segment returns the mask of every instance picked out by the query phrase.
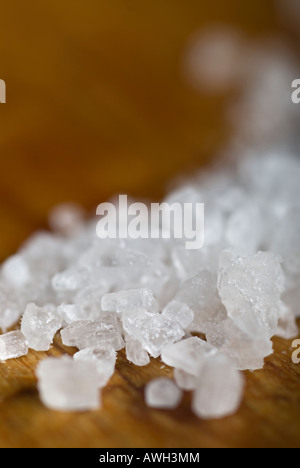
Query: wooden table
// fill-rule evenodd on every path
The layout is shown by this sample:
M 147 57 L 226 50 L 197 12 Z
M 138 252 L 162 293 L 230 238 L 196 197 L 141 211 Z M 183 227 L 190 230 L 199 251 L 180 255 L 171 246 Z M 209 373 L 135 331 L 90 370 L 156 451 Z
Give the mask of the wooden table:
M 79 201 L 90 210 L 113 193 L 126 193 L 154 199 L 161 197 L 169 180 L 175 175 L 193 170 L 208 161 L 227 139 L 228 127 L 224 118 L 228 95 L 210 96 L 195 93 L 184 81 L 179 67 L 187 38 L 196 29 L 212 23 L 224 23 L 236 26 L 251 38 L 271 33 L 279 29 L 272 1 L 212 0 L 206 3 L 195 0 L 114 0 L 50 1 L 20 0 L 1 4 L 0 27 L 0 77 L 7 83 L 7 104 L 0 106 L 0 260 L 4 259 L 16 250 L 31 232 L 46 225 L 47 211 L 56 203 L 68 200 Z M 155 376 L 173 374 L 170 369 L 162 367 L 158 359 L 145 368 L 138 368 L 126 362 L 123 352 L 119 355 L 116 372 L 103 394 L 103 408 L 96 412 L 77 414 L 64 414 L 46 410 L 39 401 L 34 370 L 38 361 L 47 355 L 61 355 L 63 348 L 58 337 L 49 353 L 30 352 L 28 356 L 0 365 L 0 447 L 205 447 L 300 446 L 300 366 L 292 365 L 290 343 L 275 339 L 275 355 L 266 360 L 265 370 L 246 374 L 247 386 L 244 402 L 238 414 L 225 420 L 207 422 L 199 420 L 190 412 L 190 398 L 188 393 L 179 409 L 173 412 L 152 410 L 145 406 L 143 396 L 144 384 Z

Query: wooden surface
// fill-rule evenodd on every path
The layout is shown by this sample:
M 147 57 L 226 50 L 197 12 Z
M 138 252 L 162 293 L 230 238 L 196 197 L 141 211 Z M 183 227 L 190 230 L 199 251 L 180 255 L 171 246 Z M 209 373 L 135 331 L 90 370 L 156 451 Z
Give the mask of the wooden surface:
M 209 2 L 173 0 L 114 0 L 20 1 L 1 2 L 0 29 L 0 77 L 7 83 L 7 104 L 0 106 L 0 260 L 6 258 L 36 229 L 45 226 L 47 213 L 52 204 L 69 200 L 79 201 L 90 209 L 114 193 L 128 193 L 159 198 L 171 177 L 204 164 L 225 141 L 229 130 L 224 119 L 227 96 L 210 97 L 196 93 L 184 83 L 180 69 L 180 62 L 187 38 L 198 28 L 213 23 L 224 23 L 236 26 L 251 38 L 278 30 L 272 1 L 213 0 Z M 59 355 L 64 351 L 57 337 L 54 347 L 47 353 L 30 352 L 28 356 L 0 365 L 0 447 L 263 447 L 300 446 L 300 365 L 292 365 L 290 343 L 275 339 L 275 355 L 267 359 L 265 370 L 246 374 L 247 385 L 244 403 L 236 416 L 220 421 L 202 422 L 191 413 L 188 393 L 178 411 L 153 411 L 144 405 L 143 392 L 145 383 L 156 376 L 172 374 L 170 369 L 162 367 L 158 359 L 145 368 L 137 368 L 126 361 L 120 352 L 115 375 L 103 392 L 103 407 L 100 411 L 78 414 L 65 414 L 46 410 L 39 401 L 34 372 L 38 360 L 48 355 Z

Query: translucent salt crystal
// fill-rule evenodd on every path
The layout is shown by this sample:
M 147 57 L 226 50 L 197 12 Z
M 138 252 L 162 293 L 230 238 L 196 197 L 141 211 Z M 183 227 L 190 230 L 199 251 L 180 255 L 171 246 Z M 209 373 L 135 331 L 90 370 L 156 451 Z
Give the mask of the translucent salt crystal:
M 187 280 L 179 289 L 175 297 L 175 300 L 185 304 L 194 312 L 194 319 L 189 328 L 190 331 L 205 333 L 210 322 L 216 322 L 226 318 L 226 312 L 218 294 L 215 276 L 210 271 L 203 270 L 195 276 Z
M 210 306 L 214 301 L 216 293 L 215 285 L 216 281 L 215 282 L 213 275 L 209 271 L 203 270 L 193 277 L 184 282 L 182 286 L 179 289 L 176 295 L 176 300 L 186 304 L 196 313 L 200 308 Z
M 152 310 L 158 310 L 164 308 L 174 297 L 178 288 L 179 284 L 179 280 L 173 269 L 166 268 L 165 270 L 161 271 L 154 270 L 150 276 L 149 272 L 148 272 L 140 278 L 141 284 L 142 285 L 152 290 L 157 302 Z
M 52 286 L 55 291 L 75 291 L 83 287 L 87 284 L 88 280 L 88 275 L 86 271 L 82 269 L 79 269 L 71 268 L 63 272 L 55 274 L 52 280 Z
M 25 244 L 22 248 L 20 254 L 24 256 L 25 260 L 30 267 L 31 273 L 37 275 L 40 280 L 41 276 L 47 275 L 47 279 L 49 280 L 48 275 L 54 274 L 64 269 L 69 258 L 69 251 L 62 239 L 56 237 L 48 233 L 40 232 L 33 235 Z
M 93 308 L 97 306 L 100 311 L 101 309 L 101 300 L 104 294 L 108 292 L 107 288 L 104 285 L 101 279 L 101 283 L 97 280 L 94 284 L 90 284 L 76 291 L 75 294 L 72 294 L 72 302 L 70 303 L 77 305 L 85 310 Z
M 197 378 L 193 375 L 188 373 L 181 369 L 175 367 L 174 372 L 174 378 L 177 385 L 177 386 L 183 390 L 190 391 L 195 389 L 196 388 Z
M 95 347 L 108 343 L 116 350 L 123 349 L 124 345 L 119 329 L 117 320 L 115 314 L 106 314 L 101 320 L 93 321 L 81 321 L 73 322 L 63 329 L 61 331 L 62 342 L 67 346 L 71 346 L 76 347 L 81 350 L 86 348 Z
M 218 200 L 218 208 L 228 216 L 229 216 L 234 212 L 239 210 L 249 201 L 249 197 L 243 186 L 237 185 L 233 185 L 227 188 L 223 191 L 222 195 Z
M 143 323 L 140 333 L 140 340 L 144 348 L 154 357 L 158 357 L 160 354 L 162 349 L 169 344 L 179 341 L 184 335 L 184 332 L 178 323 L 165 317 L 161 315 L 155 315 Z
M 223 242 L 224 228 L 224 220 L 223 213 L 216 209 L 211 208 L 210 210 L 206 208 L 205 217 L 205 245 L 209 247 L 213 246 L 218 245 Z
M 271 340 L 263 337 L 253 337 L 240 330 L 230 318 L 224 321 L 213 326 L 206 335 L 207 341 L 217 347 L 234 362 L 238 370 L 249 370 L 253 371 L 258 369 L 262 369 L 264 365 L 264 359 L 273 353 L 273 345 Z
M 14 296 L 13 290 L 7 287 L 6 285 L 0 284 L 0 327 L 4 332 L 18 321 L 22 313 L 22 310 L 17 300 Z
M 205 361 L 207 360 L 209 356 L 214 355 L 217 351 L 217 349 L 203 340 L 197 337 L 190 337 L 174 344 L 170 344 L 162 349 L 161 358 L 164 363 L 168 365 L 182 370 L 192 375 L 197 376 L 199 373 Z
M 196 415 L 203 419 L 209 419 L 222 418 L 234 414 L 239 408 L 242 400 L 244 387 L 244 380 L 243 376 L 235 367 L 227 357 L 221 354 L 217 354 L 207 359 L 203 366 L 198 378 L 196 388 L 193 394 L 192 408 Z
M 265 215 L 258 207 L 252 206 L 242 206 L 241 208 L 233 212 L 227 222 L 225 236 L 227 245 L 236 248 L 242 249 L 250 253 L 255 252 L 260 249 L 263 243 L 265 232 L 264 233 L 265 225 L 264 223 Z
M 79 360 L 83 362 L 93 362 L 96 364 L 97 368 L 98 385 L 100 389 L 106 385 L 113 374 L 115 369 L 116 357 L 116 353 L 114 349 L 110 344 L 105 344 L 95 347 L 87 348 L 78 352 L 74 354 L 73 358 L 76 360 Z
M 141 289 L 120 291 L 116 293 L 107 294 L 103 296 L 101 304 L 103 310 L 105 311 L 121 313 L 128 310 L 132 309 L 136 309 L 157 310 L 157 306 L 156 301 L 151 290 L 147 288 L 143 288 Z
M 68 235 L 76 233 L 82 229 L 84 225 L 85 217 L 85 213 L 82 207 L 75 203 L 66 203 L 57 206 L 52 209 L 49 216 L 49 224 L 52 230 L 59 233 L 64 235 Z
M 300 277 L 300 249 L 299 245 L 300 231 L 300 207 L 289 209 L 281 219 L 280 224 L 277 224 L 274 230 L 273 230 L 270 242 L 270 249 L 282 256 L 284 268 L 290 277 L 295 279 L 297 281 Z
M 282 303 L 281 296 L 284 290 L 284 276 L 279 257 L 271 252 L 262 252 L 244 257 L 235 254 L 229 251 L 224 251 L 220 257 L 220 267 L 218 283 L 218 288 L 221 299 L 226 308 L 228 315 L 238 327 L 238 328 L 254 338 L 260 337 L 268 339 L 272 337 L 276 331 L 279 319 L 282 313 Z
M 124 268 L 126 269 L 131 268 L 140 271 L 140 269 L 150 267 L 152 262 L 148 256 L 144 253 L 134 249 L 124 247 L 124 248 L 114 245 L 110 245 L 109 249 L 106 248 L 104 253 L 101 256 L 101 262 L 103 267 L 112 268 L 116 269 L 119 268 Z
M 0 361 L 4 361 L 10 359 L 17 358 L 28 354 L 28 349 L 24 335 L 19 331 L 13 331 L 2 335 L 0 335 Z
M 162 312 L 162 315 L 166 317 L 179 323 L 182 328 L 184 329 L 188 327 L 188 325 L 190 325 L 194 318 L 194 313 L 187 305 L 175 300 L 174 300 L 167 305 Z
M 38 386 L 40 397 L 45 406 L 51 409 L 62 411 L 81 411 L 97 409 L 100 405 L 100 396 L 98 388 L 98 383 L 97 366 L 95 362 L 89 362 L 78 360 L 74 360 L 70 357 L 64 357 L 60 358 L 49 358 L 40 362 L 36 372 L 38 379 Z
M 203 248 L 198 251 L 188 250 L 183 246 L 177 246 L 172 252 L 172 261 L 179 277 L 181 281 L 185 281 L 195 276 L 204 269 L 215 275 L 217 274 L 218 268 L 218 261 L 220 250 L 219 246 L 209 246 L 205 243 Z M 177 286 L 175 293 L 173 296 L 174 297 L 179 287 Z
M 128 336 L 127 338 L 126 336 L 126 356 L 127 360 L 133 363 L 134 365 L 139 366 L 145 366 L 150 363 L 150 358 L 147 352 L 139 341 L 133 339 Z
M 141 330 L 144 323 L 151 318 L 157 314 L 154 312 L 150 312 L 144 309 L 132 309 L 123 313 L 121 318 L 124 331 L 126 332 L 128 336 L 135 340 L 141 340 Z
M 90 307 L 84 307 L 78 304 L 62 304 L 58 307 L 57 311 L 62 318 L 65 323 L 68 324 L 78 321 L 89 320 L 100 320 L 102 312 L 100 306 L 96 304 L 91 303 Z
M 160 409 L 173 409 L 179 406 L 182 396 L 182 392 L 176 385 L 172 380 L 165 378 L 159 378 L 152 381 L 146 385 L 145 392 L 145 398 L 146 404 L 150 407 Z
M 1 272 L 2 276 L 7 283 L 12 287 L 19 288 L 26 286 L 30 281 L 31 277 L 30 270 L 27 263 L 22 255 L 17 254 L 11 257 L 2 265 Z
M 27 306 L 22 318 L 21 325 L 21 330 L 25 337 L 29 347 L 38 351 L 47 351 L 52 343 L 55 334 L 61 327 L 62 323 L 62 319 L 56 311 L 56 308 L 48 307 L 47 306 L 42 308 L 32 303 Z

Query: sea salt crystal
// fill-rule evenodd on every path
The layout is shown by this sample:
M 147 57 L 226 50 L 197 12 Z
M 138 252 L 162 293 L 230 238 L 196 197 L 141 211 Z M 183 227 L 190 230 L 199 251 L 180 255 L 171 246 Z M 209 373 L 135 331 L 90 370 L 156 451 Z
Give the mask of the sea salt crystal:
M 60 273 L 57 273 L 52 279 L 52 286 L 54 290 L 58 292 L 63 291 L 75 291 L 87 285 L 88 279 L 88 275 L 87 270 L 81 269 L 70 268 Z
M 120 350 L 124 347 L 124 343 L 118 327 L 117 319 L 114 314 L 105 314 L 101 320 L 93 321 L 81 321 L 73 322 L 63 329 L 61 331 L 62 340 L 64 345 L 76 347 L 80 350 L 87 348 L 94 347 L 108 343 L 116 350 Z
M 188 325 L 190 325 L 194 318 L 194 313 L 187 305 L 175 300 L 171 302 L 163 309 L 162 314 L 164 316 L 179 323 L 182 328 L 184 329 L 188 327 Z
M 173 409 L 179 406 L 182 396 L 182 392 L 175 384 L 172 380 L 165 378 L 157 378 L 148 383 L 145 389 L 145 398 L 146 404 L 150 407 L 160 409 Z
M 141 340 L 141 329 L 145 322 L 158 314 L 155 312 L 150 312 L 144 309 L 132 309 L 123 313 L 121 319 L 124 330 L 131 339 L 137 340 Z
M 274 252 L 279 254 L 283 259 L 283 265 L 285 270 L 289 277 L 290 287 L 295 282 L 299 282 L 300 276 L 300 250 L 299 246 L 300 230 L 300 207 L 294 207 L 287 210 L 287 211 L 282 217 L 279 225 L 273 230 L 270 241 L 270 249 Z
M 80 304 L 61 304 L 57 309 L 57 311 L 65 323 L 68 324 L 78 321 L 90 320 L 100 320 L 102 313 L 100 306 L 95 303 L 90 304 L 92 305 L 87 306 L 83 306 Z
M 1 274 L 4 280 L 12 287 L 21 288 L 27 285 L 30 281 L 31 277 L 30 270 L 27 263 L 22 255 L 18 254 L 12 256 L 3 263 L 1 270 Z
M 222 418 L 234 414 L 239 408 L 242 400 L 244 387 L 244 380 L 243 376 L 235 367 L 227 357 L 221 354 L 217 354 L 208 358 L 204 364 L 198 377 L 196 389 L 193 394 L 192 407 L 196 415 L 203 419 L 209 419 Z
M 4 361 L 10 359 L 17 358 L 28 354 L 28 349 L 25 338 L 21 331 L 13 331 L 2 335 L 0 335 L 0 361 Z
M 194 332 L 205 333 L 211 322 L 218 322 L 226 317 L 226 312 L 218 294 L 215 275 L 205 269 L 193 277 L 184 282 L 178 291 L 175 297 L 176 301 L 186 304 L 194 313 L 194 320 L 189 326 L 189 330 Z
M 26 339 L 27 343 L 29 347 L 38 351 L 47 351 L 52 343 L 55 334 L 61 327 L 62 323 L 62 319 L 56 311 L 56 307 L 46 306 L 42 308 L 32 303 L 27 306 L 22 318 L 21 325 L 21 330 Z
M 126 356 L 127 360 L 137 366 L 145 366 L 149 364 L 150 362 L 150 358 L 147 352 L 143 347 L 141 343 L 137 340 L 135 340 L 127 336 L 126 339 Z
M 265 215 L 262 210 L 257 207 L 245 205 L 232 213 L 227 222 L 225 236 L 227 245 L 235 247 L 251 253 L 255 252 L 261 248 L 263 243 L 265 233 L 264 230 L 265 229 L 264 220 Z
M 155 315 L 143 323 L 140 333 L 141 341 L 144 348 L 148 351 L 151 356 L 155 357 L 159 356 L 163 348 L 169 344 L 174 343 L 178 341 L 184 336 L 184 332 L 178 323 L 167 318 L 161 315 Z
M 194 375 L 188 373 L 181 369 L 175 367 L 174 372 L 174 379 L 178 387 L 182 389 L 183 390 L 190 391 L 196 389 L 197 379 Z
M 245 256 L 241 256 L 229 251 L 224 251 L 220 257 L 220 266 L 218 282 L 218 288 L 221 299 L 226 308 L 228 315 L 238 327 L 238 328 L 254 338 L 260 337 L 269 339 L 275 334 L 281 314 L 283 310 L 281 296 L 285 288 L 284 281 L 284 276 L 279 257 L 270 252 L 260 252 L 254 255 Z
M 259 337 L 260 336 L 254 337 L 240 330 L 230 318 L 218 324 L 215 324 L 206 335 L 207 341 L 221 350 L 223 354 L 227 355 L 235 364 L 237 369 L 242 370 L 249 370 L 253 371 L 258 369 L 262 369 L 264 365 L 264 358 L 273 353 L 273 345 L 271 340 Z
M 157 310 L 157 306 L 156 301 L 151 290 L 146 288 L 141 289 L 121 291 L 116 293 L 112 293 L 104 295 L 102 299 L 101 305 L 103 310 L 105 311 L 121 313 L 131 309 L 136 309 Z
M 182 370 L 192 375 L 197 376 L 206 360 L 217 352 L 216 348 L 198 337 L 191 337 L 164 347 L 162 350 L 161 358 L 164 363 L 168 365 Z
M 116 357 L 116 352 L 112 346 L 108 344 L 105 344 L 98 346 L 84 349 L 74 354 L 73 358 L 76 360 L 79 360 L 83 362 L 93 362 L 96 364 L 97 368 L 98 385 L 100 389 L 106 385 L 113 374 L 115 369 Z
M 13 290 L 5 285 L 0 283 L 0 327 L 2 330 L 4 332 L 16 323 L 19 319 L 22 314 L 22 310 L 17 298 L 14 294 Z
M 38 386 L 40 397 L 45 406 L 53 410 L 66 411 L 80 411 L 93 410 L 100 407 L 100 396 L 98 388 L 98 384 L 97 363 L 89 361 L 74 360 L 70 357 L 65 356 L 61 358 L 49 358 L 40 362 L 36 372 L 38 379 Z

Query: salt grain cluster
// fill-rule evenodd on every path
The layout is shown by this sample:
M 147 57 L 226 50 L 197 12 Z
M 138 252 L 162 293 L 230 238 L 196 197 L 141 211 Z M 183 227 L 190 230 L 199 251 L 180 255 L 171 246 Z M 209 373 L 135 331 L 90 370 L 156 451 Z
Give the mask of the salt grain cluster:
M 240 57 L 243 45 L 236 36 L 223 31 L 209 43 L 209 36 L 205 36 L 204 48 L 193 49 L 194 71 L 202 72 L 204 64 L 195 63 L 208 47 L 211 64 L 205 75 L 211 77 L 218 65 L 222 66 L 222 82 L 226 87 L 238 79 L 244 82 L 244 94 L 234 114 L 243 116 L 231 151 L 239 156 L 234 163 L 196 176 L 168 194 L 165 201 L 171 203 L 205 203 L 205 245 L 200 251 L 190 251 L 185 248 L 186 239 L 115 239 L 99 240 L 96 235 L 96 220 L 86 221 L 81 209 L 73 205 L 65 205 L 52 212 L 50 222 L 54 233 L 38 232 L 12 257 L 2 265 L 0 276 L 0 359 L 4 361 L 26 355 L 29 348 L 39 351 L 48 351 L 58 331 L 64 345 L 77 348 L 74 356 L 44 359 L 37 368 L 38 386 L 42 402 L 52 409 L 79 411 L 98 408 L 101 404 L 100 391 L 109 381 L 115 370 L 117 352 L 124 348 L 128 361 L 137 366 L 147 366 L 153 357 L 174 368 L 174 379 L 156 379 L 147 385 L 145 391 L 146 404 L 155 408 L 174 408 L 181 402 L 182 390 L 192 391 L 192 409 L 200 418 L 220 418 L 235 413 L 243 398 L 244 378 L 241 371 L 262 369 L 265 357 L 272 353 L 272 336 L 277 335 L 288 339 L 297 335 L 296 317 L 300 315 L 300 243 L 300 161 L 286 143 L 291 136 L 284 122 L 292 121 L 298 111 L 285 101 L 287 80 L 294 65 L 280 51 L 278 55 L 255 49 L 247 63 L 232 76 L 230 64 Z M 226 52 L 227 61 L 219 63 L 218 43 L 226 35 L 221 53 Z M 270 147 L 269 136 L 278 134 L 284 144 Z M 245 137 L 249 130 L 256 145 L 249 146 Z M 245 79 L 247 67 L 253 71 L 249 81 Z M 20 330 L 6 331 L 19 323 Z M 211 81 L 219 89 L 220 83 Z

